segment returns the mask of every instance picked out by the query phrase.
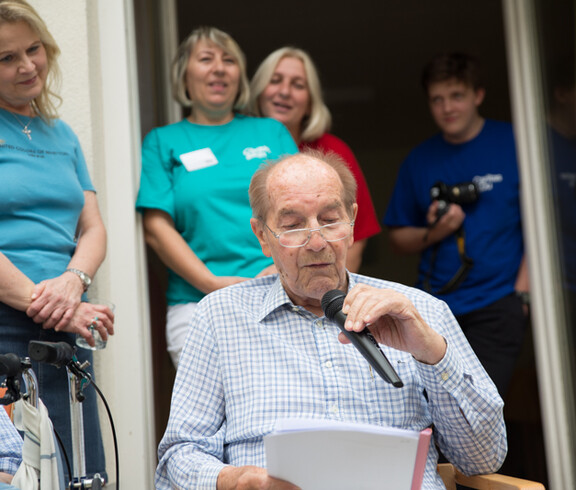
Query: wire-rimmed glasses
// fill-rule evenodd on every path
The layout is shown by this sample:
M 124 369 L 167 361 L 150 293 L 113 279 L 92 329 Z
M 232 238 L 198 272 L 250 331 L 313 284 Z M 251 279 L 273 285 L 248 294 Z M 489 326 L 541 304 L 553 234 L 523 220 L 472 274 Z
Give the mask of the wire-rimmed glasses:
M 313 232 L 319 232 L 323 239 L 327 242 L 334 242 L 342 240 L 350 236 L 353 229 L 354 221 L 349 222 L 342 222 L 332 223 L 316 228 L 305 228 L 292 230 L 276 233 L 264 222 L 264 224 L 270 232 L 279 242 L 281 246 L 288 248 L 297 248 L 305 246 L 310 240 Z

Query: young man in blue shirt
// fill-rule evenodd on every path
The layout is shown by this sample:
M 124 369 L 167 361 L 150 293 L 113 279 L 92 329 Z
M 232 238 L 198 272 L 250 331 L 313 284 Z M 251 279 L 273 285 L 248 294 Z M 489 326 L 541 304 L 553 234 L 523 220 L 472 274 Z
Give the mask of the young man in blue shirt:
M 523 339 L 528 322 L 525 302 L 528 290 L 528 277 L 524 255 L 520 206 L 520 186 L 513 130 L 509 123 L 487 119 L 480 115 L 479 108 L 485 98 L 485 90 L 480 83 L 477 64 L 471 56 L 459 53 L 436 56 L 424 69 L 422 83 L 427 96 L 431 115 L 441 131 L 413 149 L 402 165 L 384 220 L 388 228 L 393 249 L 400 254 L 421 254 L 417 286 L 445 301 L 455 315 L 473 349 L 504 397 L 506 392 Z

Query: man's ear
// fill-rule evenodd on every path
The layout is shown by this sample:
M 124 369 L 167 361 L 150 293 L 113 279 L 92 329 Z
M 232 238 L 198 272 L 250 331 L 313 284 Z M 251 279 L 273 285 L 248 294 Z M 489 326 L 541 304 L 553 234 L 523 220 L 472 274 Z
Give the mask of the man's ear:
M 251 218 L 250 222 L 253 233 L 255 234 L 261 246 L 263 254 L 267 257 L 271 257 L 271 252 L 268 243 L 266 235 L 266 231 L 263 224 L 259 219 L 255 218 Z
M 486 92 L 484 88 L 480 87 L 475 92 L 475 103 L 476 107 L 479 107 L 482 103 L 485 97 Z
M 355 203 L 353 205 L 353 215 L 352 220 L 355 221 L 357 217 L 358 209 L 358 205 L 359 204 Z
M 357 217 L 358 207 L 357 203 L 354 203 L 353 206 L 353 211 L 352 216 L 353 216 L 352 220 L 355 221 Z M 349 247 L 351 247 L 353 245 L 354 241 L 354 233 L 352 233 L 349 238 Z

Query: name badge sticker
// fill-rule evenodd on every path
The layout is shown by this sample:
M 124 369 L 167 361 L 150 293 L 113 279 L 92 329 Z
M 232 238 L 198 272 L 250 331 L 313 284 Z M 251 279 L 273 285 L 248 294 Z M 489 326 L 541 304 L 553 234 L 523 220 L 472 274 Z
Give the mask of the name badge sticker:
M 218 164 L 218 161 L 214 154 L 210 148 L 204 148 L 197 150 L 193 151 L 180 155 L 180 159 L 182 163 L 189 172 L 213 166 Z

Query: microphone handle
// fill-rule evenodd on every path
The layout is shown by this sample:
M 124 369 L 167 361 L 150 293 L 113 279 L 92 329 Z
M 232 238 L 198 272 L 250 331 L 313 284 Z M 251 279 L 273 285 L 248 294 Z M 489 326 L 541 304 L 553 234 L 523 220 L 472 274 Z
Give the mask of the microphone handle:
M 346 316 L 340 309 L 335 315 L 336 322 L 342 331 L 355 347 L 363 356 L 380 376 L 387 382 L 398 388 L 403 387 L 403 383 L 385 355 L 380 348 L 377 342 L 367 328 L 359 332 L 348 331 L 344 327 Z M 338 315 L 342 317 L 337 319 Z

